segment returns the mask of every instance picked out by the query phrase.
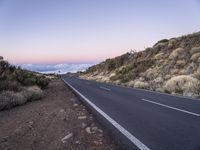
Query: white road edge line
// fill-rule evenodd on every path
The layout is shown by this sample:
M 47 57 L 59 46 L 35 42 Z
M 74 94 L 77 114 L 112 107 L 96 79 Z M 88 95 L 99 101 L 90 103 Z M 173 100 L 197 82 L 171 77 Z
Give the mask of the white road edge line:
M 149 100 L 145 99 L 141 99 L 141 100 L 151 103 L 165 107 L 175 110 L 186 113 L 191 115 L 198 116 L 199 118 L 200 114 L 195 113 L 188 111 L 184 110 L 174 107 L 163 104 Z
M 108 91 L 111 91 L 111 89 L 100 86 L 100 88 Z
M 150 148 L 149 148 L 140 141 L 124 128 L 109 116 L 99 108 L 87 98 L 83 95 L 77 90 L 66 81 L 63 79 L 62 79 L 65 83 L 75 91 L 80 96 L 92 107 L 99 113 L 107 120 L 116 128 L 126 137 L 135 145 L 141 150 L 150 150 Z

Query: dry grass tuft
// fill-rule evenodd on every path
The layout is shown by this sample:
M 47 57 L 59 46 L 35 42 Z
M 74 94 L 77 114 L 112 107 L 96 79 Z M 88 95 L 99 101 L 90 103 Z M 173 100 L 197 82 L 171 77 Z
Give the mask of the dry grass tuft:
M 193 48 L 192 48 L 190 52 L 192 55 L 196 53 L 200 53 L 200 47 L 195 47 Z
M 23 90 L 23 92 L 22 92 L 25 97 L 26 97 L 27 101 L 30 101 L 37 100 L 43 97 L 43 93 L 41 89 L 37 86 L 33 86 L 29 87 Z
M 24 104 L 26 101 L 26 99 L 22 93 L 16 93 L 12 91 L 3 91 L 2 93 L 1 91 L 0 98 L 0 110 L 7 109 L 8 109 L 15 106 Z
M 194 53 L 191 58 L 191 60 L 195 61 L 199 60 L 197 59 L 200 58 L 200 52 L 198 53 Z
M 41 89 L 40 88 L 36 86 L 31 86 L 33 87 L 23 88 L 24 89 L 20 92 L 8 91 L 2 91 L 0 95 L 0 110 L 7 109 L 9 109 L 15 106 L 21 105 L 27 102 L 28 101 L 38 100 L 39 99 L 43 97 L 43 93 Z
M 200 90 L 199 87 L 199 83 L 198 79 L 195 78 L 191 76 L 187 75 L 179 75 L 181 76 L 177 76 L 173 77 L 167 81 L 164 87 L 165 91 L 171 93 L 177 93 L 182 94 L 186 96 L 190 96 L 199 95 Z
M 169 58 L 171 59 L 175 59 L 179 57 L 179 56 L 183 54 L 184 50 L 183 48 L 179 48 L 175 49 L 170 55 Z
M 134 85 L 135 88 L 148 89 L 149 88 L 149 84 L 146 82 L 140 81 L 136 81 Z

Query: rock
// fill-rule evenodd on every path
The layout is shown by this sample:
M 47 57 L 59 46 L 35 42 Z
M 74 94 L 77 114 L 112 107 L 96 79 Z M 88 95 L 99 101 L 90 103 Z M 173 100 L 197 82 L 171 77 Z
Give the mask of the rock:
M 62 139 L 61 141 L 64 143 L 66 143 L 67 140 L 73 136 L 73 133 L 70 133 L 63 138 Z
M 76 144 L 81 144 L 81 142 L 79 141 L 75 141 Z
M 86 123 L 82 123 L 82 128 L 84 128 L 88 125 Z
M 100 141 L 94 141 L 93 143 L 97 145 L 101 145 L 104 144 Z
M 103 130 L 99 129 L 97 130 L 101 133 L 103 133 Z
M 103 137 L 103 134 L 98 134 L 98 137 Z
M 86 116 L 79 116 L 78 119 L 81 120 L 86 119 L 88 117 Z
M 75 107 L 77 107 L 79 105 L 75 103 L 75 104 L 72 105 Z
M 59 111 L 60 113 L 64 113 L 65 112 L 64 109 L 60 109 Z
M 96 131 L 98 128 L 97 127 L 93 127 L 92 130 Z
M 75 99 L 73 98 L 71 98 L 70 101 L 75 102 Z
M 29 121 L 29 124 L 32 125 L 33 123 L 33 121 Z
M 88 134 L 92 134 L 91 129 L 92 128 L 88 127 L 87 126 L 86 131 Z

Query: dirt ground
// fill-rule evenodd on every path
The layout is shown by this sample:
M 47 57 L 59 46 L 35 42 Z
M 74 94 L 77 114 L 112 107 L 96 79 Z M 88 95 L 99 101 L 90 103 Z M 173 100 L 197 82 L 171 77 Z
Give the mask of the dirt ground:
M 61 80 L 56 81 L 52 81 L 48 87 L 45 91 L 45 95 L 43 99 L 25 104 L 25 105 L 16 107 L 12 109 L 0 112 L 0 150 L 110 150 L 117 149 L 112 141 L 94 120 L 93 116 L 87 112 L 85 108 L 68 88 Z

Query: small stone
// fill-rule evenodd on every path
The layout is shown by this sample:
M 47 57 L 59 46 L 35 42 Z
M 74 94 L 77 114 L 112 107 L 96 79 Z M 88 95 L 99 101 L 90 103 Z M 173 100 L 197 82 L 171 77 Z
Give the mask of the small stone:
M 73 98 L 71 98 L 70 101 L 75 102 L 75 99 Z
M 64 109 L 60 109 L 60 113 L 63 113 L 64 111 Z
M 101 133 L 103 133 L 103 130 L 99 129 L 97 130 Z
M 75 103 L 75 104 L 72 105 L 75 107 L 77 107 L 79 105 Z
M 33 123 L 33 121 L 29 121 L 29 124 L 32 125 Z
M 76 144 L 81 144 L 80 141 L 75 141 Z
M 102 145 L 103 143 L 99 141 L 94 141 L 93 143 L 97 145 Z
M 97 127 L 93 127 L 92 130 L 96 131 L 98 128 Z
M 88 127 L 87 126 L 86 131 L 88 134 L 92 134 L 91 129 L 92 128 Z
M 92 142 L 98 145 L 99 142 L 97 141 Z
M 82 123 L 82 128 L 84 128 L 88 125 L 86 123 Z
M 70 133 L 63 138 L 62 139 L 61 141 L 64 143 L 66 143 L 66 140 L 72 137 L 73 135 L 73 133 Z
M 86 116 L 79 116 L 78 119 L 81 120 L 86 119 L 88 117 Z

